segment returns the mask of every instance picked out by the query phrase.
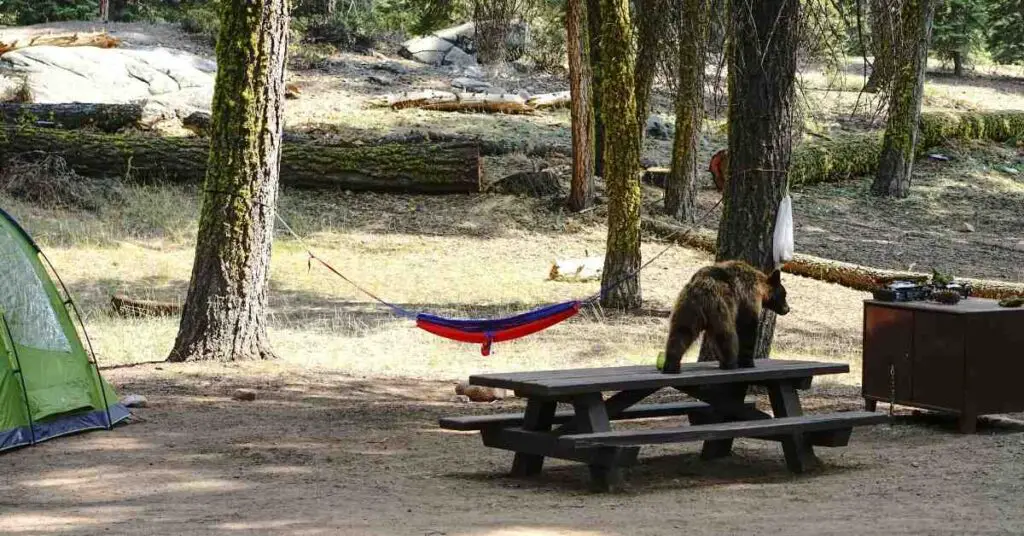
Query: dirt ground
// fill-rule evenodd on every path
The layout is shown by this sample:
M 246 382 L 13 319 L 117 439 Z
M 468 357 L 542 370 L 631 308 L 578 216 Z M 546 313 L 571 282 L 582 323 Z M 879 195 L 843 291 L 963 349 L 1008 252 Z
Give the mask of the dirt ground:
M 592 536 L 686 534 L 1020 534 L 1024 529 L 1024 434 L 1017 430 L 985 425 L 977 435 L 956 435 L 952 421 L 918 419 L 901 412 L 892 424 L 856 429 L 848 448 L 817 449 L 823 466 L 799 477 L 786 472 L 779 444 L 740 440 L 731 459 L 701 462 L 698 444 L 643 448 L 640 463 L 627 474 L 628 488 L 619 494 L 592 494 L 586 490 L 584 465 L 550 461 L 541 476 L 523 480 L 506 477 L 512 454 L 483 447 L 473 433 L 446 433 L 436 426 L 438 416 L 522 408 L 520 400 L 472 406 L 450 402 L 451 383 L 410 380 L 361 379 L 333 372 L 297 371 L 265 364 L 242 367 L 151 365 L 107 371 L 124 392 L 147 392 L 151 407 L 135 411 L 136 422 L 113 430 L 63 439 L 0 456 L 0 532 L 7 534 L 117 534 L 446 535 L 453 536 L 548 535 Z M 823 383 L 804 398 L 806 410 L 854 409 L 860 404 L 853 389 Z M 253 402 L 233 401 L 229 394 L 238 387 L 258 388 L 259 398 Z
M 512 454 L 483 447 L 476 434 L 440 431 L 436 419 L 445 415 L 522 409 L 522 400 L 472 405 L 453 401 L 453 382 L 477 372 L 648 363 L 664 343 L 665 313 L 689 274 L 712 259 L 701 253 L 675 247 L 642 275 L 645 312 L 630 316 L 594 310 L 529 338 L 501 345 L 485 360 L 474 347 L 443 341 L 415 329 L 315 267 L 309 271 L 300 245 L 283 234 L 274 243 L 269 336 L 280 361 L 229 365 L 145 363 L 165 359 L 177 330 L 177 318 L 125 319 L 109 313 L 111 293 L 174 301 L 183 297 L 191 267 L 199 200 L 195 188 L 131 186 L 122 204 L 95 213 L 41 208 L 0 195 L 0 201 L 46 249 L 82 306 L 105 374 L 120 394 L 143 393 L 150 403 L 113 431 L 77 435 L 0 455 L 0 534 L 210 534 L 495 536 L 516 535 L 602 536 L 644 534 L 1024 534 L 1024 426 L 984 424 L 977 435 L 958 435 L 951 419 L 916 416 L 900 407 L 892 424 L 856 429 L 848 448 L 817 449 L 823 467 L 799 477 L 787 472 L 779 444 L 739 439 L 733 458 L 703 463 L 697 443 L 644 448 L 622 494 L 588 493 L 585 466 L 555 461 L 537 479 L 509 479 Z M 494 194 L 443 197 L 284 191 L 280 211 L 311 246 L 350 277 L 405 307 L 455 315 L 496 316 L 595 292 L 598 284 L 545 281 L 551 260 L 603 252 L 605 214 L 602 207 L 582 215 L 565 214 L 556 201 Z M 866 194 L 870 178 L 794 191 L 797 251 L 882 268 L 952 271 L 954 275 L 1024 281 L 1024 157 L 1016 146 L 976 145 L 937 148 L 950 160 L 920 159 L 910 199 L 880 202 Z M 488 181 L 517 170 L 565 165 L 564 157 L 528 157 L 529 147 L 568 144 L 568 113 L 564 110 L 517 117 L 365 108 L 366 99 L 389 92 L 446 86 L 456 72 L 419 66 L 397 58 L 341 53 L 311 60 L 289 75 L 303 85 L 303 97 L 287 103 L 289 127 L 356 139 L 413 131 L 435 131 L 524 143 L 525 151 L 485 160 Z M 819 380 L 803 399 L 807 411 L 859 409 L 861 302 L 868 294 L 786 275 L 793 313 L 779 320 L 773 350 L 777 357 L 849 362 L 851 373 Z M 929 75 L 925 106 L 930 109 L 1024 108 L 1019 76 L 981 72 L 964 81 Z M 870 123 L 870 118 L 844 116 L 857 96 L 855 80 L 834 89 L 808 74 L 802 94 L 813 105 L 812 118 L 823 131 Z M 134 46 L 171 45 L 209 55 L 207 49 L 163 25 L 110 25 L 111 30 Z M 510 90 L 550 91 L 565 88 L 559 77 L 502 71 L 486 73 L 486 80 Z M 671 148 L 668 140 L 647 140 L 645 155 L 652 163 L 664 163 Z M 723 144 L 721 132 L 711 123 L 702 149 L 706 157 Z M 659 211 L 661 191 L 645 187 L 645 210 Z M 258 399 L 246 403 L 230 398 L 235 388 L 255 388 Z M 707 182 L 700 194 L 700 205 L 708 209 L 718 198 Z M 671 102 L 661 88 L 654 97 L 658 111 L 668 114 Z M 659 241 L 643 242 L 645 260 L 666 247 Z

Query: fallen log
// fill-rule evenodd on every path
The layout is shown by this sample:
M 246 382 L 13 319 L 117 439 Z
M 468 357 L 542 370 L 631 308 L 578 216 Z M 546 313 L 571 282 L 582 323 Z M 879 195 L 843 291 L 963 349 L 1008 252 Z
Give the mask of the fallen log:
M 182 304 L 153 301 L 149 300 L 132 299 L 120 294 L 116 294 L 111 297 L 111 306 L 115 313 L 121 316 L 128 317 L 171 316 L 181 314 Z
M 0 116 L 5 124 L 28 125 L 48 128 L 69 129 L 94 128 L 104 132 L 115 132 L 123 128 L 138 124 L 142 120 L 143 107 L 139 104 L 105 104 L 83 103 L 40 104 L 26 103 L 0 103 Z
M 604 257 L 586 257 L 588 258 L 558 260 L 553 264 L 549 272 L 549 280 L 561 281 L 582 282 L 600 279 L 603 271 Z
M 571 102 L 570 91 L 561 91 L 552 93 L 533 95 L 526 99 L 526 104 L 537 109 L 545 109 L 567 107 Z
M 394 109 L 417 108 L 438 111 L 468 111 L 475 112 L 521 114 L 535 112 L 535 107 L 527 104 L 526 100 L 515 94 L 458 93 L 431 90 L 406 94 L 386 96 L 370 103 L 377 106 L 388 106 Z
M 929 274 L 875 268 L 802 254 L 795 254 L 793 259 L 783 265 L 782 270 L 785 272 L 843 286 L 854 290 L 869 291 L 875 290 L 894 280 L 929 280 Z M 642 223 L 643 229 L 655 235 L 675 242 L 682 245 L 711 253 L 716 252 L 716 238 L 714 233 L 700 229 L 689 231 L 685 228 L 648 218 L 643 218 Z M 957 277 L 957 280 L 970 284 L 972 288 L 972 295 L 985 298 L 1000 299 L 1013 296 L 1024 295 L 1024 283 L 1018 283 Z
M 84 46 L 103 48 L 113 48 L 119 46 L 122 41 L 104 32 L 96 32 L 92 33 L 82 33 L 48 34 L 15 38 L 11 40 L 0 42 L 0 55 L 15 50 L 35 46 L 77 47 Z
M 290 186 L 313 188 L 334 188 L 347 190 L 436 194 L 480 192 L 481 188 L 481 159 L 477 144 L 444 144 L 384 145 L 361 147 L 336 147 L 307 142 L 285 142 L 282 149 L 281 183 Z M 139 181 L 165 181 L 201 184 L 205 177 L 209 147 L 208 140 L 190 137 L 163 137 L 124 135 L 11 126 L 6 126 L 0 132 L 0 159 L 5 160 L 15 154 L 38 151 L 60 155 L 77 174 L 94 177 L 116 176 Z

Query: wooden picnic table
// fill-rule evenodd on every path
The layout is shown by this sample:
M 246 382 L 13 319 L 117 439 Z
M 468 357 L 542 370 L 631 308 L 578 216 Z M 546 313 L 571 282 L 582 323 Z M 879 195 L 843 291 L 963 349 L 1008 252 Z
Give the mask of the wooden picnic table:
M 512 473 L 515 477 L 539 474 L 546 456 L 588 463 L 593 487 L 604 491 L 621 485 L 621 467 L 635 464 L 641 445 L 703 440 L 702 458 L 711 459 L 730 455 L 734 438 L 747 437 L 781 442 L 788 469 L 801 473 L 816 462 L 813 446 L 839 447 L 847 445 L 854 426 L 876 424 L 887 420 L 884 414 L 859 411 L 804 415 L 797 391 L 809 388 L 815 375 L 849 373 L 847 364 L 788 360 L 759 360 L 755 368 L 721 370 L 716 363 L 686 363 L 679 374 L 664 374 L 651 365 L 537 371 L 473 375 L 469 379 L 469 384 L 509 389 L 527 400 L 526 412 L 440 418 L 441 428 L 480 431 L 485 446 L 515 451 Z M 687 415 L 689 425 L 638 429 L 612 430 L 612 421 Z M 638 403 L 665 387 L 683 392 L 694 400 L 653 404 Z M 766 386 L 772 409 L 771 414 L 759 410 L 745 396 L 750 385 Z M 573 406 L 571 410 L 557 411 L 559 402 Z M 603 393 L 616 392 L 606 398 Z

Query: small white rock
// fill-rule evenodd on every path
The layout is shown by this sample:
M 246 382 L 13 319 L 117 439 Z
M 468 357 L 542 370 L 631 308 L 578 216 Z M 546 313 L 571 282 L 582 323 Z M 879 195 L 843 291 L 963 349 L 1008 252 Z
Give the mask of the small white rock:
M 256 399 L 256 391 L 251 389 L 237 389 L 232 396 L 233 399 L 243 401 L 252 401 Z
M 963 222 L 960 227 L 959 230 L 961 232 L 965 232 L 969 233 L 975 231 L 975 229 L 973 225 L 967 222 Z
M 121 402 L 124 406 L 131 408 L 145 408 L 148 404 L 147 398 L 145 396 L 136 394 L 131 394 L 126 396 L 122 397 Z

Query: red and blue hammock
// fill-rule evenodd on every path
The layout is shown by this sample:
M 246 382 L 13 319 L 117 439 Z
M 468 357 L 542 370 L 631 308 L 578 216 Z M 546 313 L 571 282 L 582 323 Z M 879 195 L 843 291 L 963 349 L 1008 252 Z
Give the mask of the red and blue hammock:
M 561 322 L 577 314 L 582 306 L 587 300 L 575 300 L 543 307 L 513 316 L 502 318 L 477 320 L 473 319 L 452 319 L 425 313 L 416 313 L 384 300 L 355 283 L 342 274 L 325 261 L 317 257 L 307 249 L 310 261 L 315 260 L 332 272 L 365 294 L 404 317 L 415 319 L 417 327 L 439 336 L 458 341 L 481 344 L 481 351 L 484 356 L 490 355 L 492 343 L 516 339 L 535 333 Z M 288 228 L 296 238 L 295 232 Z
M 544 307 L 535 310 L 504 318 L 478 320 L 470 319 L 451 319 L 424 313 L 415 314 L 416 324 L 419 328 L 439 336 L 458 341 L 481 344 L 481 351 L 484 356 L 490 355 L 492 343 L 515 339 L 535 333 L 561 322 L 577 314 L 583 302 L 575 300 Z

